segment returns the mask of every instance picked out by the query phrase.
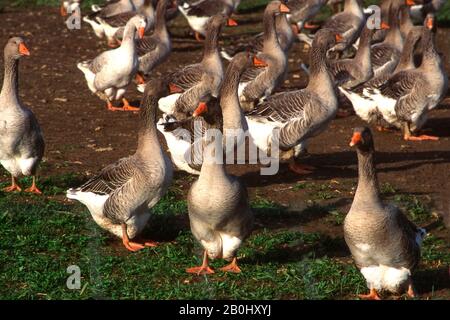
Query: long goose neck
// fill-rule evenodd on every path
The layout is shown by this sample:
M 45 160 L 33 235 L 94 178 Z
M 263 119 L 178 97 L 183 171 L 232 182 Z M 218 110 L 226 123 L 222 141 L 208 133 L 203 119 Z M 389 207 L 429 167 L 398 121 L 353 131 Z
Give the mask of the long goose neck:
M 405 34 L 405 36 L 406 38 L 409 32 L 414 26 L 411 20 L 410 14 L 409 11 L 409 7 L 405 6 L 403 6 L 400 10 L 400 28 Z
M 141 104 L 140 119 L 141 123 L 141 127 L 138 134 L 138 142 L 137 153 L 141 153 L 147 156 L 152 156 L 152 152 L 154 152 L 154 146 L 155 144 L 159 145 L 159 141 L 157 137 L 156 118 L 157 114 L 158 98 L 154 95 L 149 95 L 145 95 Z
M 373 31 L 365 27 L 363 30 L 361 35 L 359 47 L 354 59 L 356 63 L 363 66 L 363 67 L 368 65 L 371 61 L 371 54 L 370 47 L 373 34 Z
M 364 151 L 357 149 L 358 163 L 358 175 L 359 173 L 358 184 L 354 199 L 354 204 L 359 202 L 363 202 L 367 204 L 367 202 L 380 203 L 378 180 L 375 167 L 374 160 L 374 155 L 373 150 L 368 151 Z
M 384 43 L 389 44 L 393 46 L 400 51 L 402 51 L 403 44 L 403 40 L 400 29 L 399 30 L 398 17 L 398 8 L 393 9 L 394 10 L 394 14 L 390 14 L 389 25 L 390 23 L 390 28 L 387 33 L 385 38 Z
M 345 0 L 344 5 L 344 12 L 348 12 L 359 16 L 362 16 L 363 12 L 357 0 Z
M 9 99 L 13 99 L 18 103 L 18 69 L 19 63 L 18 59 L 5 55 L 4 66 L 5 71 L 4 72 L 4 76 L 2 89 L 0 95 L 0 97 L 4 97 Z M 0 106 L 1 109 L 4 106 Z
M 161 0 L 159 1 L 163 1 L 163 3 L 157 7 L 156 16 L 155 29 L 154 33 L 161 37 L 162 36 L 168 35 L 168 33 L 166 25 L 166 19 L 165 14 L 167 6 L 167 1 Z
M 198 183 L 202 184 L 211 185 L 215 185 L 217 180 L 220 180 L 226 178 L 226 173 L 224 164 L 214 159 L 216 150 L 216 142 L 208 143 L 203 151 L 204 160 L 203 161 Z M 210 157 L 210 159 L 205 157 Z
M 275 25 L 275 21 L 274 14 L 269 11 L 264 13 L 263 21 L 264 27 L 264 33 L 263 50 L 266 54 L 276 48 L 280 48 L 277 33 L 276 35 Z
M 245 65 L 237 65 L 232 62 L 229 66 L 226 72 L 220 94 L 220 103 L 223 115 L 223 127 L 227 129 L 240 129 L 242 126 L 242 119 L 243 115 L 241 109 L 238 96 L 238 90 L 240 78 L 245 69 Z
M 327 48 L 320 46 L 315 47 L 313 42 L 313 47 L 310 54 L 310 79 L 308 84 L 307 89 L 317 92 L 321 97 L 327 97 L 330 93 L 334 91 L 333 86 L 333 82 L 328 70 L 326 58 Z
M 135 48 L 135 43 L 136 31 L 137 31 L 135 26 L 130 20 L 130 22 L 126 24 L 124 32 L 124 34 L 122 42 L 121 47 L 125 47 L 133 49 Z
M 394 72 L 398 72 L 402 70 L 405 70 L 415 68 L 414 57 L 414 52 L 416 45 L 417 39 L 412 39 L 412 37 L 407 37 L 404 46 L 399 62 Z
M 422 61 L 420 68 L 428 71 L 433 71 L 437 68 L 442 68 L 442 61 L 436 49 L 434 42 L 432 33 L 427 30 L 423 36 L 423 40 L 422 45 L 424 49 Z
M 221 26 L 210 26 L 206 35 L 204 50 L 203 56 L 203 60 L 210 60 L 212 56 L 213 57 L 219 57 L 220 60 L 220 58 L 218 49 L 218 45 L 219 35 L 221 31 Z
M 275 19 L 275 23 L 276 31 L 278 34 L 278 40 L 281 47 L 280 39 L 283 38 L 285 43 L 284 42 L 284 46 L 288 46 L 290 41 L 291 43 L 294 36 L 291 26 L 290 26 L 286 15 L 284 14 L 279 14 Z M 284 50 L 290 49 L 288 48 L 281 48 Z

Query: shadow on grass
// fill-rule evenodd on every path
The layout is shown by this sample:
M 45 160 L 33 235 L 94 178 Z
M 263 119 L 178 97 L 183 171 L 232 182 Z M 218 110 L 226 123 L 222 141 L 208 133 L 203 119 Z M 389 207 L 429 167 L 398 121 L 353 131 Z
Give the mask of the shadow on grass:
M 450 268 L 448 265 L 437 269 L 423 270 L 417 270 L 413 277 L 415 287 L 417 291 L 421 294 L 429 293 L 440 290 L 446 289 L 450 289 Z

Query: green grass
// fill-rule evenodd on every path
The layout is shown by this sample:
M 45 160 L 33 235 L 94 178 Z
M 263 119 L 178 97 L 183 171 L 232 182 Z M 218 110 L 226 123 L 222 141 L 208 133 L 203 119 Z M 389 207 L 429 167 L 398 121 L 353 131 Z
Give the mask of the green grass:
M 332 253 L 338 250 L 342 251 L 343 239 L 316 232 L 307 233 L 289 229 L 278 229 L 257 228 L 239 252 L 239 259 L 243 274 L 225 274 L 217 270 L 216 274 L 209 276 L 195 276 L 186 274 L 184 270 L 188 267 L 199 265 L 202 249 L 190 233 L 187 215 L 187 207 L 180 188 L 174 187 L 158 204 L 143 236 L 161 241 L 161 246 L 146 249 L 136 253 L 130 253 L 123 248 L 121 241 L 100 228 L 95 224 L 86 208 L 79 203 L 65 201 L 61 195 L 67 187 L 81 183 L 81 179 L 71 174 L 42 180 L 45 196 L 41 197 L 22 193 L 14 194 L 0 193 L 0 293 L 0 299 L 81 299 L 96 298 L 119 299 L 331 299 L 354 298 L 356 293 L 366 292 L 365 281 L 354 265 L 343 262 Z M 431 266 L 450 262 L 449 245 L 436 237 L 430 237 L 424 242 L 424 261 Z M 285 207 L 264 198 L 258 197 L 251 203 L 258 220 L 271 219 L 279 220 L 291 214 Z M 327 218 L 340 226 L 345 215 L 339 211 L 312 203 L 298 215 L 330 214 Z M 81 290 L 69 290 L 66 286 L 67 277 L 66 268 L 71 265 L 78 265 L 81 270 Z M 212 262 L 212 267 L 216 269 L 224 265 L 225 261 L 217 260 Z M 21 179 L 22 184 L 29 183 L 29 179 Z

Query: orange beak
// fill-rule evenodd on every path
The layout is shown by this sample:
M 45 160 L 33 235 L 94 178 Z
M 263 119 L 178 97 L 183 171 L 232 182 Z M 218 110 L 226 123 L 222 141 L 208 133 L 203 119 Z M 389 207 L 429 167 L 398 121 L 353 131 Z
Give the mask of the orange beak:
M 386 22 L 382 22 L 381 25 L 381 29 L 384 30 L 390 29 L 389 23 L 388 25 Z
M 337 34 L 336 35 L 336 42 L 341 42 L 345 39 L 341 36 L 343 35 Z
M 194 110 L 193 117 L 197 117 L 207 112 L 208 110 L 208 108 L 206 104 L 207 103 L 201 102 L 195 111 Z
M 228 18 L 227 21 L 227 26 L 233 27 L 234 26 L 238 26 L 238 24 L 234 19 L 230 18 Z
M 253 56 L 253 65 L 256 67 L 267 67 L 268 65 L 265 61 L 255 56 L 254 58 Z
M 169 86 L 169 90 L 170 94 L 181 93 L 184 91 L 179 87 L 176 85 L 172 83 L 170 83 Z
M 28 49 L 25 45 L 24 43 L 20 43 L 19 46 L 19 52 L 21 55 L 28 56 L 30 55 L 30 53 Z
M 349 145 L 351 146 L 349 147 L 352 147 L 356 145 L 361 142 L 361 133 L 357 132 L 356 131 L 353 135 L 353 136 Z
M 145 34 L 145 29 L 144 27 L 140 27 L 138 30 L 138 34 L 140 39 L 143 39 Z
M 432 30 L 434 26 L 434 22 L 432 18 L 428 18 L 426 22 L 426 27 L 431 30 Z
M 66 8 L 62 5 L 61 4 L 60 11 L 61 16 L 65 17 L 66 16 L 68 15 Z
M 415 5 L 415 1 L 413 0 L 406 0 L 406 5 L 410 6 L 414 6 Z
M 279 5 L 281 6 L 279 7 L 280 13 L 290 13 L 290 9 L 284 4 L 283 3 Z

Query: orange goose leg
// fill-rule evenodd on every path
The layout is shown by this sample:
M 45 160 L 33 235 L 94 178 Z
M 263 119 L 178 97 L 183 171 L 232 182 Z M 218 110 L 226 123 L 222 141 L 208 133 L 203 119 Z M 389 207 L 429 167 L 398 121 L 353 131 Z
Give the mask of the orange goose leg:
M 133 252 L 135 252 L 145 248 L 147 246 L 156 246 L 156 243 L 147 242 L 145 245 L 133 242 L 130 241 L 127 232 L 127 225 L 124 223 L 122 223 L 122 238 L 124 246 L 129 250 Z
M 189 273 L 200 275 L 207 274 L 214 274 L 214 270 L 209 267 L 208 262 L 208 258 L 206 250 L 204 252 L 203 262 L 202 265 L 198 267 L 194 267 L 186 269 L 186 272 Z
M 127 99 L 124 98 L 122 99 L 123 103 L 123 111 L 138 111 L 141 109 L 138 107 L 131 106 L 127 100 Z
M 404 139 L 406 141 L 438 141 L 440 137 L 428 135 L 413 136 L 409 127 L 409 123 L 405 123 L 403 127 Z
M 32 181 L 32 185 L 31 187 L 26 189 L 25 192 L 33 193 L 39 195 L 43 194 L 42 193 L 38 188 L 36 185 L 36 176 L 33 176 L 32 179 L 33 179 Z
M 7 187 L 2 190 L 5 192 L 11 192 L 18 191 L 18 192 L 22 191 L 22 190 L 18 184 L 17 185 L 16 178 L 13 176 L 11 176 L 12 178 L 11 186 Z
M 241 270 L 237 264 L 237 259 L 238 258 L 234 257 L 231 263 L 228 265 L 219 269 L 225 272 L 240 273 L 241 271 Z
M 369 294 L 364 294 L 358 296 L 362 299 L 371 300 L 381 300 L 377 292 L 374 288 L 371 288 Z

